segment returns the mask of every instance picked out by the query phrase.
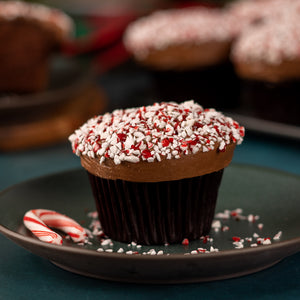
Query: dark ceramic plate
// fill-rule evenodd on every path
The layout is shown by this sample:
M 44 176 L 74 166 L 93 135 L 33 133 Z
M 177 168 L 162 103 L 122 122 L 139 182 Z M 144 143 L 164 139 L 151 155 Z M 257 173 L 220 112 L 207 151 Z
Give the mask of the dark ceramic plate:
M 182 245 L 145 247 L 139 248 L 138 253 L 149 252 L 150 248 L 157 252 L 162 250 L 164 255 L 151 255 L 116 253 L 117 249 L 122 247 L 127 251 L 134 246 L 114 242 L 113 253 L 95 251 L 101 246 L 97 239 L 92 240 L 92 244 L 84 246 L 77 245 L 65 240 L 63 246 L 53 245 L 41 242 L 29 234 L 22 224 L 22 217 L 26 211 L 36 208 L 53 209 L 65 214 L 84 224 L 88 227 L 90 220 L 86 213 L 95 209 L 86 174 L 83 170 L 75 170 L 43 177 L 16 185 L 0 193 L 0 232 L 21 246 L 35 254 L 45 258 L 64 269 L 83 275 L 109 280 L 142 283 L 181 283 L 217 280 L 235 277 L 253 273 L 271 266 L 288 256 L 300 251 L 300 224 L 299 211 L 300 177 L 273 170 L 249 166 L 234 164 L 226 169 L 220 191 L 216 212 L 222 212 L 226 209 L 233 210 L 241 207 L 245 216 L 250 214 L 259 215 L 260 219 L 253 223 L 247 220 L 220 220 L 224 226 L 229 226 L 229 230 L 216 232 L 212 230 L 210 236 L 213 240 L 212 244 L 205 243 L 201 240 L 192 242 L 187 246 Z M 232 237 L 252 237 L 255 232 L 263 238 L 271 237 L 272 244 L 250 247 L 251 243 L 245 242 L 245 249 L 234 249 Z M 192 256 L 191 251 L 201 247 L 210 250 L 211 246 L 218 248 L 220 252 L 201 253 Z M 278 231 L 282 231 L 282 237 L 276 241 L 272 238 Z M 262 229 L 257 228 L 259 223 L 265 224 Z

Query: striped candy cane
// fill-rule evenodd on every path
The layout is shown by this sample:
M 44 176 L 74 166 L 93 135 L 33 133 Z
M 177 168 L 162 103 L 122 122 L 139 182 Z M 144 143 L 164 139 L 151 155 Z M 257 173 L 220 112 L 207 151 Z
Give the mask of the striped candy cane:
M 72 219 L 64 215 L 57 212 L 51 210 L 41 209 L 35 209 L 27 212 L 24 216 L 23 220 L 25 227 L 29 229 L 34 235 L 42 241 L 49 243 L 61 245 L 63 241 L 61 236 L 49 228 L 50 227 L 56 228 L 64 232 L 70 236 L 74 242 L 84 242 L 87 235 L 84 229 L 76 222 Z

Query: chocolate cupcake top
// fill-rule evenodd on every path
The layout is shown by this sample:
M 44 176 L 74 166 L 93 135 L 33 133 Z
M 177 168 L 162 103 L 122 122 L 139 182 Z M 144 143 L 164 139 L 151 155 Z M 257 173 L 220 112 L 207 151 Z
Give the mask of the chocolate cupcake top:
M 55 34 L 57 39 L 63 39 L 68 36 L 73 32 L 74 25 L 70 17 L 58 9 L 50 8 L 46 6 L 40 4 L 21 2 L 23 1 L 0 1 L 0 20 L 5 21 L 11 21 L 19 19 L 31 20 L 38 23 L 39 25 L 43 26 L 49 31 Z
M 242 142 L 245 129 L 233 120 L 212 109 L 204 109 L 193 101 L 187 101 L 180 104 L 174 102 L 164 103 L 156 103 L 151 106 L 118 110 L 90 119 L 69 137 L 72 144 L 73 152 L 80 156 L 83 167 L 95 175 L 110 179 L 122 179 L 132 181 L 162 181 L 193 177 L 216 171 L 225 167 L 231 160 L 235 145 Z
M 200 44 L 215 41 L 231 41 L 234 35 L 235 29 L 233 25 L 231 17 L 218 9 L 198 8 L 175 9 L 165 10 L 155 12 L 134 22 L 128 26 L 124 36 L 124 42 L 127 49 L 139 59 L 146 57 L 151 50 L 161 50 L 173 45 L 192 44 Z

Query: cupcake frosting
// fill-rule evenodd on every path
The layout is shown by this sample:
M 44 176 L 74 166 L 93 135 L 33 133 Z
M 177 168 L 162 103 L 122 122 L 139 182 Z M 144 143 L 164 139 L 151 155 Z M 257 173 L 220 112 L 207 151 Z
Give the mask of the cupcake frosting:
M 236 26 L 238 33 L 244 30 L 248 26 L 257 23 L 262 22 L 268 19 L 275 19 L 286 12 L 294 12 L 295 8 L 299 3 L 299 0 L 239 0 L 231 3 L 225 7 L 225 12 L 231 16 L 236 19 Z
M 74 153 L 81 157 L 82 165 L 95 175 L 110 179 L 122 179 L 134 181 L 150 181 L 169 180 L 198 176 L 214 171 L 220 170 L 230 162 L 235 145 L 242 142 L 244 134 L 244 128 L 230 118 L 212 109 L 204 109 L 198 104 L 193 101 L 187 101 L 180 104 L 174 102 L 164 103 L 156 103 L 151 106 L 121 110 L 117 110 L 90 119 L 69 137 Z M 173 170 L 168 169 L 172 165 Z
M 124 38 L 125 45 L 130 52 L 135 54 L 140 59 L 146 56 L 151 49 L 159 50 L 167 48 L 168 46 L 186 44 L 198 44 L 215 41 L 224 41 L 233 39 L 235 29 L 233 25 L 231 17 L 218 9 L 198 8 L 191 8 L 166 10 L 158 11 L 148 16 L 142 18 L 132 23 L 127 29 Z
M 72 33 L 74 29 L 74 25 L 70 17 L 61 11 L 57 9 L 48 7 L 40 4 L 32 3 L 27 3 L 20 1 L 0 1 L 0 20 L 14 20 L 20 18 L 33 20 L 47 26 L 50 30 L 50 27 L 54 28 L 58 31 L 61 36 L 66 36 Z
M 231 58 L 235 65 L 237 73 L 244 78 L 274 82 L 280 82 L 294 79 L 300 77 L 300 25 L 299 21 L 300 13 L 300 2 L 290 1 L 291 6 L 285 7 L 278 13 L 276 18 L 269 18 L 255 25 L 249 26 L 241 33 L 232 48 L 231 54 Z
M 300 25 L 299 20 L 300 14 L 296 16 L 292 13 L 289 18 L 288 16 L 279 18 L 275 21 L 270 21 L 264 24 L 249 27 L 241 34 L 232 50 L 232 55 L 234 59 L 251 62 L 256 61 L 261 61 L 273 65 L 279 64 L 284 60 L 300 59 Z

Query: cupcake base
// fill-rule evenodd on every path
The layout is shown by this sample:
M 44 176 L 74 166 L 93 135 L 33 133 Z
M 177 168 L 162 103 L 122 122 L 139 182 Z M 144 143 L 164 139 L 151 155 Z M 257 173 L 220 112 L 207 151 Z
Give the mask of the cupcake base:
M 233 66 L 229 63 L 222 63 L 224 64 L 186 71 L 151 71 L 154 84 L 156 98 L 161 99 L 166 99 L 169 101 L 179 101 L 183 99 L 192 99 L 199 103 L 206 108 L 214 107 L 215 109 L 220 110 L 227 108 L 234 108 L 238 106 L 239 85 L 239 81 L 234 71 Z
M 8 71 L 4 70 L 0 70 L 0 89 L 1 93 L 14 93 L 25 94 L 43 91 L 46 89 L 48 83 L 49 75 L 48 76 L 49 70 L 48 61 L 45 60 L 40 62 L 36 65 L 28 66 L 28 68 L 21 69 L 19 68 L 13 68 Z
M 295 125 L 300 125 L 300 120 L 299 116 L 300 108 L 300 104 L 299 100 L 300 96 L 300 92 L 299 88 L 300 82 L 299 80 L 279 83 L 270 83 L 248 80 L 242 81 L 241 96 L 241 100 L 244 107 L 253 112 L 253 114 L 257 117 L 267 120 Z
M 110 180 L 101 178 L 88 173 L 94 196 L 99 217 L 104 233 L 109 237 L 114 240 L 127 243 L 134 242 L 145 245 L 173 243 L 181 243 L 184 238 L 191 240 L 197 239 L 209 233 L 214 215 L 219 186 L 221 182 L 223 170 L 193 178 L 164 182 L 148 183 L 132 182 L 120 180 Z

